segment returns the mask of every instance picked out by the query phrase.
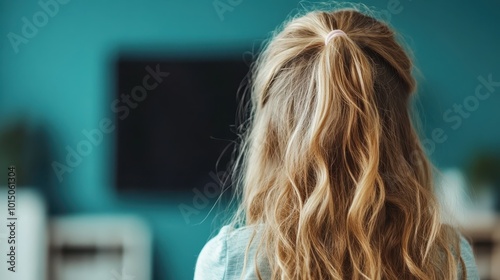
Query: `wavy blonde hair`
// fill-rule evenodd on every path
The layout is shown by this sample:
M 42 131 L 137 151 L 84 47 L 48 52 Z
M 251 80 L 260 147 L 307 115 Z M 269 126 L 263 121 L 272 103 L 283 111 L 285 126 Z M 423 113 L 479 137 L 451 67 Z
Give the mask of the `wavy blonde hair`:
M 260 240 L 257 250 L 268 259 L 273 279 L 319 280 L 328 279 L 457 279 L 461 267 L 462 276 L 467 275 L 460 255 L 459 235 L 453 228 L 441 223 L 438 204 L 433 191 L 432 172 L 410 118 L 409 103 L 416 83 L 412 75 L 412 62 L 396 39 L 394 31 L 384 23 L 355 10 L 350 9 L 331 12 L 315 11 L 291 20 L 269 42 L 253 66 L 251 78 L 251 110 L 236 166 L 239 208 L 235 219 L 242 218 L 242 225 L 258 225 Z M 325 45 L 325 36 L 335 28 L 345 32 L 347 36 L 336 36 Z

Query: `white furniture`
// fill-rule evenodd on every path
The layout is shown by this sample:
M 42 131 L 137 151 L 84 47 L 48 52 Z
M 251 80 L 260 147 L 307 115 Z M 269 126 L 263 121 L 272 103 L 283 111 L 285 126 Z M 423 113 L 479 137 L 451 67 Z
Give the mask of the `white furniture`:
M 52 219 L 50 225 L 51 238 L 50 243 L 50 280 L 84 280 L 95 279 L 118 280 L 151 280 L 152 262 L 152 244 L 151 235 L 146 225 L 139 219 L 133 216 L 113 215 L 87 215 L 83 216 L 66 216 Z
M 500 280 L 500 215 L 486 212 L 483 213 L 479 212 L 473 212 L 465 216 L 468 223 L 462 223 L 462 233 L 471 241 L 479 271 L 480 276 L 482 280 Z
M 17 220 L 7 220 L 9 216 L 7 204 L 8 187 L 2 186 L 0 190 L 0 279 L 17 280 L 45 280 L 47 269 L 47 234 L 46 227 L 47 221 L 46 217 L 45 204 L 39 193 L 28 188 L 24 187 L 16 189 L 15 209 L 14 216 Z M 15 254 L 16 272 L 14 273 L 8 270 L 9 265 L 6 261 L 10 248 L 8 242 L 10 235 L 10 231 L 7 226 L 8 221 L 15 221 Z

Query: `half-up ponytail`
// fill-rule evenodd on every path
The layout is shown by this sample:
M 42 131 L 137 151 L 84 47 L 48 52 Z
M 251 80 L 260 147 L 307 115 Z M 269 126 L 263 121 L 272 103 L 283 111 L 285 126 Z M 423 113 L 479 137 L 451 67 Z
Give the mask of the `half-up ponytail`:
M 380 150 L 380 139 L 382 135 L 382 125 L 376 102 L 374 80 L 375 72 L 369 59 L 360 47 L 347 36 L 339 36 L 332 46 L 326 45 L 325 57 L 318 63 L 325 66 L 317 77 L 325 77 L 325 86 L 323 90 L 328 90 L 329 94 L 338 95 L 345 104 L 343 111 L 344 115 L 341 120 L 347 126 L 339 132 L 343 133 L 341 139 L 342 164 L 338 167 L 345 169 L 351 178 L 354 188 L 351 193 L 352 200 L 347 211 L 347 219 L 345 225 L 352 232 L 347 236 L 347 249 L 350 253 L 350 259 L 353 269 L 366 277 L 377 275 L 378 271 L 382 270 L 381 257 L 382 250 L 374 241 L 380 233 L 379 229 L 385 215 L 383 211 L 385 198 L 385 185 L 379 172 Z M 329 108 L 330 112 L 338 108 Z
M 459 252 L 458 235 L 450 228 L 441 225 L 436 201 L 434 197 L 430 168 L 413 127 L 408 112 L 408 103 L 415 86 L 411 71 L 411 61 L 395 39 L 393 31 L 386 25 L 353 9 L 334 12 L 313 12 L 291 21 L 272 40 L 256 62 L 252 78 L 252 110 L 250 126 L 242 146 L 240 161 L 241 208 L 239 212 L 247 225 L 259 225 L 259 250 L 269 261 L 273 279 L 315 280 L 320 279 L 456 279 L 458 258 L 452 252 Z M 344 31 L 325 41 L 325 37 L 336 29 Z

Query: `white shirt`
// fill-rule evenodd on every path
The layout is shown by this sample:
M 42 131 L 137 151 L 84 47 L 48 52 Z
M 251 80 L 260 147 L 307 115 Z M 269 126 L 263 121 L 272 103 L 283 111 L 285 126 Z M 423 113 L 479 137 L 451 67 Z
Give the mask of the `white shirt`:
M 255 260 L 255 255 L 258 242 L 257 236 L 253 241 L 248 254 L 247 265 L 244 266 L 244 262 L 245 252 L 253 232 L 253 227 L 244 227 L 236 229 L 232 229 L 228 226 L 224 226 L 217 235 L 208 242 L 202 250 L 198 258 L 195 271 L 194 280 L 258 280 L 255 270 L 256 263 L 263 279 L 271 279 L 271 273 L 268 262 L 263 258 Z M 478 273 L 471 247 L 465 239 L 461 236 L 461 252 L 467 271 L 467 280 L 474 280 L 479 279 Z M 243 279 L 241 275 L 245 266 L 246 267 Z

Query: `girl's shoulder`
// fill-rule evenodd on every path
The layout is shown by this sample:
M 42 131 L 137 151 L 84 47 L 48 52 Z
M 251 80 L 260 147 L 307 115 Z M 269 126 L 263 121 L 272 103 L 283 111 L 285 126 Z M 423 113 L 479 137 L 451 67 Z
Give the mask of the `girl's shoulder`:
M 269 271 L 269 267 L 264 258 L 256 258 L 258 240 L 258 226 L 246 226 L 238 228 L 234 228 L 231 226 L 223 226 L 217 235 L 207 242 L 207 243 L 199 254 L 195 270 L 195 280 L 202 279 L 222 279 L 226 280 L 241 279 L 242 272 L 245 276 L 242 279 L 258 279 L 254 269 L 257 264 L 261 276 L 268 280 Z M 249 252 L 246 257 L 247 247 Z
M 460 236 L 460 248 L 461 256 L 464 262 L 467 273 L 467 279 L 473 280 L 480 279 L 475 260 L 472 248 L 468 241 L 461 235 Z

